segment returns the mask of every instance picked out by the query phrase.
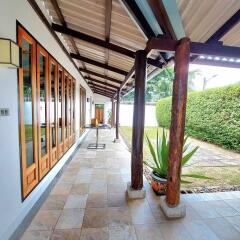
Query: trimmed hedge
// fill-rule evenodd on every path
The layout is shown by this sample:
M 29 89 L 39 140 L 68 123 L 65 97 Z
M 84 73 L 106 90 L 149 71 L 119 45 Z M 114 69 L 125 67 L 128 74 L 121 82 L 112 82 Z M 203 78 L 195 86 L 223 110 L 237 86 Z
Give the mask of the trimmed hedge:
M 188 94 L 186 118 L 186 133 L 193 137 L 220 145 L 225 148 L 232 149 L 240 152 L 240 84 L 239 84 L 226 87 L 211 89 L 199 92 L 192 92 Z M 171 106 L 172 98 L 168 97 L 160 100 L 157 102 L 156 115 L 159 126 L 169 128 L 171 115 Z

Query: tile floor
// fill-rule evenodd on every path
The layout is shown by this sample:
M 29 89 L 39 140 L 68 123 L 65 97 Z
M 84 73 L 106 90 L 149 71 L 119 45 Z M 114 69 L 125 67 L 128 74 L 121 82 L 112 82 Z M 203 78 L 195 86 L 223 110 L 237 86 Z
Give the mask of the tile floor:
M 125 192 L 126 188 L 126 184 L 130 179 L 130 154 L 126 146 L 122 143 L 113 143 L 114 133 L 112 130 L 100 130 L 100 142 L 106 143 L 106 150 L 87 150 L 87 145 L 95 140 L 95 132 L 92 130 L 88 135 L 83 144 L 65 170 L 57 183 L 25 232 L 21 239 L 24 240 L 45 240 L 49 239 L 60 240 L 73 240 L 77 239 L 86 240 L 121 240 L 193 240 L 197 239 L 206 240 L 228 239 L 229 240 L 240 240 L 240 192 L 234 192 L 182 195 L 182 200 L 187 204 L 187 216 L 183 219 L 171 221 L 166 220 L 159 206 L 159 198 L 152 191 L 147 182 L 145 182 L 145 187 L 147 191 L 147 195 L 145 199 L 141 200 L 128 200 Z

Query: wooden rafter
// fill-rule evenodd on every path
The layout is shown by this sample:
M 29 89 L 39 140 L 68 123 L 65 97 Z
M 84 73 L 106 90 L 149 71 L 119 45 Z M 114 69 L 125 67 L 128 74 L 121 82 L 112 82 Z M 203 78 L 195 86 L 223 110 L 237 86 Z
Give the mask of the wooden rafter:
M 117 90 L 118 89 L 113 89 L 108 87 L 104 85 L 100 85 L 92 82 L 89 82 L 89 86 L 90 85 L 94 87 L 101 88 L 105 90 L 110 90 L 108 91 L 116 92 Z
M 81 72 L 88 73 L 88 74 L 96 76 L 112 82 L 119 84 L 123 83 L 122 82 L 121 80 L 118 80 L 114 78 L 107 76 L 101 74 L 94 71 L 92 71 L 87 69 L 79 68 L 79 69 Z
M 90 86 L 94 88 L 94 89 L 106 92 L 113 94 L 117 91 L 107 89 L 103 87 L 98 87 L 94 85 L 92 85 Z
M 67 27 L 67 23 L 66 22 L 59 6 L 57 2 L 57 0 L 50 0 L 57 15 L 61 23 L 64 27 Z M 69 36 L 69 41 L 70 39 L 71 44 L 74 49 L 75 52 L 80 55 L 79 51 L 73 38 L 74 37 Z M 86 69 L 85 63 L 81 61 L 81 63 L 84 69 L 85 67 Z
M 115 95 L 113 94 L 115 93 L 111 92 L 97 88 L 92 87 L 93 90 L 99 92 L 112 96 Z
M 126 76 L 129 73 L 121 69 L 111 66 L 107 65 L 104 63 L 99 62 L 91 59 L 89 58 L 84 57 L 74 53 L 70 53 L 70 56 L 75 59 L 77 59 L 89 64 L 105 69 L 107 69 L 114 72 L 118 73 L 118 74 Z
M 90 82 L 102 84 L 110 87 L 115 89 L 119 89 L 119 86 L 116 86 L 106 82 L 95 79 L 90 77 L 86 77 L 86 80 L 89 80 Z
M 98 91 L 92 91 L 96 94 L 98 94 L 109 98 L 113 98 L 113 95 L 109 95 Z

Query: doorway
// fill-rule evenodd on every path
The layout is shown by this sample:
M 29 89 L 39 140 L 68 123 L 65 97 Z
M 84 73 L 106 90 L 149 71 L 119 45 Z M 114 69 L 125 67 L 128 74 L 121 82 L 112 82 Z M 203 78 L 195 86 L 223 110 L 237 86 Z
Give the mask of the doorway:
M 97 121 L 102 124 L 103 124 L 104 120 L 104 104 L 95 104 L 95 118 L 99 120 Z

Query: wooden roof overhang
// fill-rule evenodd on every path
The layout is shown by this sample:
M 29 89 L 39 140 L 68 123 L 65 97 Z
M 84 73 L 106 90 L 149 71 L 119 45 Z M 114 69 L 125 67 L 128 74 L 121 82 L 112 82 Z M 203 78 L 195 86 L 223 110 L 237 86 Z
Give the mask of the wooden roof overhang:
M 94 92 L 104 93 L 113 98 L 119 90 L 123 95 L 134 87 L 134 60 L 136 51 L 145 49 L 148 53 L 147 62 L 147 71 L 149 76 L 158 69 L 163 68 L 174 60 L 174 48 L 181 38 L 187 36 L 191 39 L 191 63 L 212 65 L 217 66 L 240 67 L 240 59 L 239 50 L 240 42 L 239 38 L 240 30 L 240 2 L 236 0 L 229 0 L 227 7 L 223 0 L 212 1 L 190 0 L 178 0 L 174 1 L 160 0 L 42 0 L 28 0 L 33 7 L 51 31 L 54 36 L 60 38 L 61 44 L 66 47 L 65 51 L 72 60 L 85 80 Z M 43 1 L 44 7 L 38 7 Z M 48 19 L 44 19 L 44 15 L 48 14 Z

